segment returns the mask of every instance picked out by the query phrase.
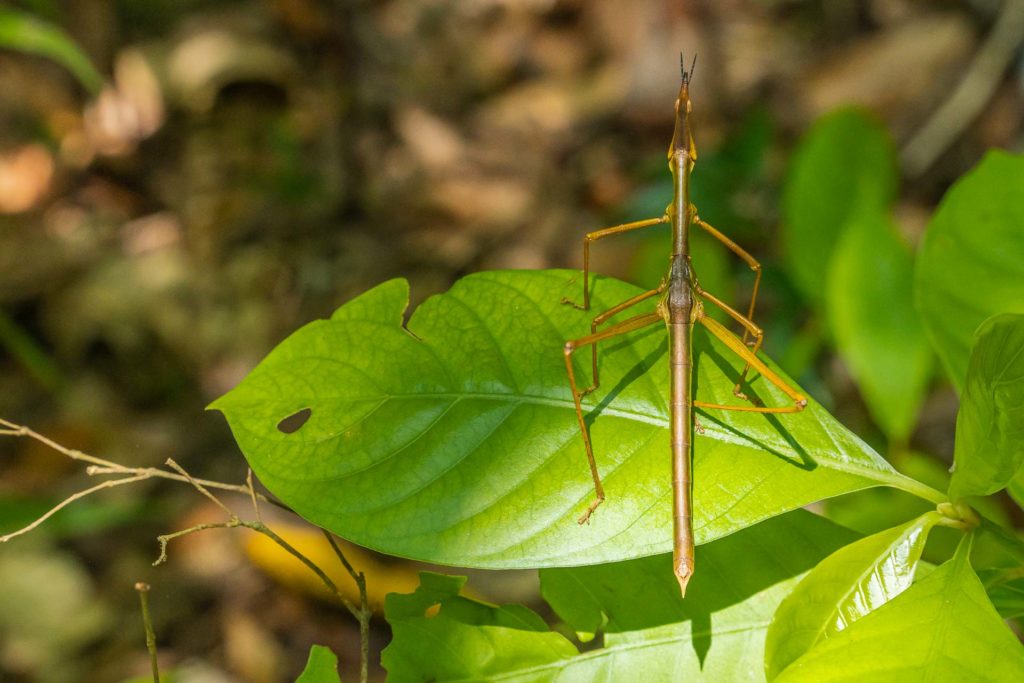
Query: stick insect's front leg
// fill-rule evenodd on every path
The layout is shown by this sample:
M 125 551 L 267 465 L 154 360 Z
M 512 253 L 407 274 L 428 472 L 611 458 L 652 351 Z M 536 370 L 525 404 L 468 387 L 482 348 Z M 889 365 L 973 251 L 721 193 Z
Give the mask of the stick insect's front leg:
M 605 497 L 594 455 L 592 445 L 582 409 L 581 400 L 585 393 L 578 390 L 572 362 L 572 354 L 576 349 L 637 330 L 650 325 L 663 319 L 659 313 L 653 312 L 630 318 L 602 331 L 578 339 L 567 341 L 564 347 L 564 354 L 567 372 L 575 406 L 575 410 L 584 444 L 595 488 L 596 497 L 585 512 L 578 520 L 579 525 L 586 523 L 594 511 L 603 501 Z
M 692 221 L 707 232 L 740 258 L 755 272 L 755 278 L 748 310 L 745 318 L 752 323 L 762 274 L 762 266 L 754 257 L 724 234 L 697 216 L 696 206 L 690 206 L 694 216 Z M 737 383 L 734 388 L 734 394 L 744 399 L 740 386 L 745 380 L 751 365 L 747 364 L 744 368 Z M 757 354 L 763 340 L 763 334 L 754 334 L 755 340 L 752 353 Z M 748 335 L 754 333 L 745 325 L 742 340 L 744 344 L 749 344 Z M 722 308 L 728 313 L 733 309 Z
M 584 301 L 582 306 L 572 301 L 566 297 L 562 299 L 562 303 L 570 305 L 582 310 L 590 310 L 589 273 L 589 255 L 591 243 L 609 236 L 669 222 L 669 217 L 667 213 L 661 217 L 631 222 L 599 230 L 586 234 L 583 240 L 583 275 Z

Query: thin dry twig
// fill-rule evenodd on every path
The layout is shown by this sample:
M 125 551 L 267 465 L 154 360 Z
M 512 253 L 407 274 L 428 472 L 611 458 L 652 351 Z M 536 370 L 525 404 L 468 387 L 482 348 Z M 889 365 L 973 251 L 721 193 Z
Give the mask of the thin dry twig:
M 364 572 L 357 572 L 348 560 L 330 532 L 325 529 L 320 529 L 344 567 L 357 585 L 360 595 L 360 609 L 358 619 L 360 625 L 361 645 L 361 680 L 366 682 L 368 675 L 369 645 L 369 625 L 372 614 L 369 608 Z
M 969 123 L 974 120 L 991 97 L 1024 38 L 1024 4 L 1018 0 L 1004 0 L 1002 9 L 988 36 L 953 92 L 936 110 L 927 122 L 901 150 L 902 164 L 908 177 L 915 178 L 927 171 L 939 156 L 958 138 Z
M 344 596 L 330 577 L 315 563 L 262 522 L 259 507 L 259 501 L 270 503 L 290 512 L 294 512 L 283 504 L 255 491 L 251 468 L 247 474 L 245 486 L 194 478 L 171 458 L 165 462 L 175 472 L 149 467 L 141 468 L 129 467 L 68 448 L 29 428 L 0 418 L 0 436 L 29 437 L 74 460 L 90 463 L 85 472 L 91 476 L 117 474 L 127 475 L 123 478 L 110 480 L 71 495 L 42 516 L 23 528 L 0 537 L 0 544 L 36 528 L 58 511 L 78 500 L 101 490 L 153 478 L 160 478 L 188 483 L 229 515 L 226 522 L 201 524 L 157 537 L 161 552 L 154 566 L 167 562 L 167 546 L 172 540 L 204 530 L 244 527 L 265 535 L 311 570 L 360 624 L 361 641 L 361 682 L 368 681 L 369 638 L 369 619 L 371 615 L 368 606 L 364 574 L 354 569 L 330 535 L 326 535 L 332 547 L 359 588 L 361 604 L 358 608 Z M 252 501 L 257 519 L 251 522 L 240 519 L 210 489 L 247 494 Z M 137 586 L 143 605 L 144 619 L 148 619 L 148 606 L 145 601 L 145 591 Z M 155 658 L 155 635 L 151 651 L 153 659 L 154 681 L 159 681 Z M 151 626 L 147 626 L 147 647 L 150 647 Z
M 164 462 L 170 467 L 187 479 L 187 480 L 194 488 L 220 508 L 230 517 L 235 517 L 234 513 L 222 502 L 205 488 L 202 484 L 198 482 L 170 457 Z
M 141 474 L 120 479 L 105 481 L 97 485 L 73 494 L 62 501 L 38 518 L 23 528 L 0 537 L 0 543 L 4 543 L 12 539 L 32 531 L 55 514 L 72 503 L 99 491 L 144 480 L 149 478 L 149 474 Z
M 256 518 L 258 521 L 262 521 L 261 514 L 258 503 L 256 491 L 255 492 L 253 481 L 253 473 L 251 468 L 247 468 L 246 482 L 250 495 Z

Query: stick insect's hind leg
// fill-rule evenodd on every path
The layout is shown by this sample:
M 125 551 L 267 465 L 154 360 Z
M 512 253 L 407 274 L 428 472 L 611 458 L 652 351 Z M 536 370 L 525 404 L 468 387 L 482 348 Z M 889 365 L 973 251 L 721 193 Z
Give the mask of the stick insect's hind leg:
M 745 318 L 752 323 L 762 274 L 761 264 L 751 255 L 727 236 L 700 218 L 696 214 L 696 208 L 691 205 L 691 210 L 694 215 L 693 219 L 696 224 L 724 245 L 746 263 L 755 273 L 755 278 L 748 310 Z M 734 389 L 734 394 L 743 398 L 740 388 L 751 366 L 746 364 Z M 755 341 L 752 347 L 753 353 L 757 354 L 763 340 L 763 334 L 755 335 Z M 745 326 L 742 342 L 749 345 L 748 335 L 752 332 Z
M 646 327 L 662 319 L 659 313 L 654 312 L 630 318 L 600 332 L 565 342 L 564 355 L 569 382 L 573 397 L 577 417 L 595 487 L 595 498 L 586 511 L 578 520 L 579 525 L 586 523 L 594 511 L 605 500 L 605 495 L 598 471 L 589 434 L 582 410 L 581 400 L 584 394 L 578 390 L 572 363 L 572 354 L 576 349 Z
M 793 405 L 774 407 L 714 404 L 704 402 L 694 401 L 693 406 L 701 408 L 763 413 L 792 413 L 801 412 L 807 405 L 807 399 L 790 385 L 752 353 L 750 349 L 740 339 L 721 324 L 700 312 L 696 320 L 704 325 L 708 330 L 748 364 L 756 370 L 767 380 L 777 387 L 793 401 Z
M 587 233 L 583 239 L 583 275 L 584 301 L 582 305 L 575 303 L 567 297 L 563 297 L 562 302 L 581 310 L 590 310 L 589 275 L 589 258 L 590 244 L 605 237 L 669 222 L 669 217 L 667 213 L 659 218 L 648 219 L 627 223 Z
M 591 324 L 591 334 L 597 334 L 597 327 L 612 317 L 631 307 L 663 292 L 666 286 L 664 282 L 656 288 L 639 294 L 605 311 L 594 318 Z M 598 365 L 598 359 L 597 344 L 592 344 L 592 385 L 581 392 L 581 396 L 585 396 L 598 388 L 600 384 Z
M 755 358 L 763 340 L 763 330 L 750 319 L 742 315 L 730 306 L 715 296 L 704 290 L 698 284 L 695 288 L 698 295 L 703 299 L 714 304 L 741 325 L 745 329 L 742 342 L 745 346 L 749 346 L 746 340 L 749 334 L 756 339 L 750 352 Z M 739 398 L 753 402 L 740 388 L 746 379 L 746 375 L 752 365 L 746 361 L 743 370 L 733 389 L 733 394 Z

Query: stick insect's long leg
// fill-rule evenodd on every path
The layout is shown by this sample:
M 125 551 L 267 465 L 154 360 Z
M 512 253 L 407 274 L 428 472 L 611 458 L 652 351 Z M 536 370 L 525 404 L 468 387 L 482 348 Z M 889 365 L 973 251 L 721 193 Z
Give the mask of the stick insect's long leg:
M 693 221 L 700 227 L 724 245 L 746 263 L 755 273 L 755 279 L 747 314 L 746 319 L 753 322 L 754 314 L 762 273 L 761 264 L 751 255 L 727 236 L 697 216 L 695 207 L 691 207 L 694 214 Z M 749 363 L 744 368 L 733 392 L 738 395 L 740 386 L 745 379 L 750 367 Z M 759 336 L 755 335 L 756 340 L 752 352 L 756 355 L 764 336 Z M 742 340 L 744 344 L 748 344 L 748 335 L 749 329 L 745 328 Z
M 591 334 L 597 334 L 597 327 L 612 317 L 633 306 L 661 293 L 665 290 L 666 285 L 662 284 L 657 288 L 653 289 L 635 296 L 605 311 L 594 318 L 591 324 Z M 581 396 L 585 396 L 598 388 L 600 384 L 598 366 L 597 344 L 592 344 L 592 374 L 593 382 L 591 386 L 581 392 Z
M 750 366 L 759 372 L 762 376 L 781 390 L 793 401 L 793 405 L 776 407 L 712 404 L 694 400 L 693 405 L 701 408 L 763 413 L 794 413 L 802 411 L 807 405 L 807 399 L 786 382 L 752 353 L 740 339 L 726 328 L 716 321 L 708 317 L 701 310 L 698 314 L 697 320 Z
M 566 297 L 562 299 L 562 303 L 571 305 L 582 310 L 590 310 L 589 275 L 589 252 L 591 243 L 605 237 L 669 222 L 669 217 L 667 214 L 662 217 L 631 222 L 587 233 L 583 239 L 583 270 L 584 304 L 580 306 Z
M 744 316 L 723 301 L 696 285 L 694 290 L 701 298 L 714 304 L 739 323 L 744 328 L 743 343 L 747 345 L 746 339 L 748 335 L 753 335 L 755 342 L 751 350 L 752 355 L 756 356 L 763 340 L 763 330 L 750 319 Z M 748 396 L 741 390 L 741 385 L 745 380 L 745 376 L 751 365 L 747 362 L 733 390 L 734 395 L 744 400 L 749 400 Z
M 655 311 L 630 318 L 602 331 L 574 340 L 567 341 L 563 349 L 568 377 L 573 396 L 577 416 L 595 488 L 596 497 L 585 512 L 578 520 L 579 525 L 585 523 L 597 507 L 603 502 L 605 495 L 598 471 L 588 430 L 585 422 L 581 404 L 581 399 L 584 394 L 578 390 L 572 363 L 572 354 L 576 349 L 640 329 L 661 320 L 661 315 Z

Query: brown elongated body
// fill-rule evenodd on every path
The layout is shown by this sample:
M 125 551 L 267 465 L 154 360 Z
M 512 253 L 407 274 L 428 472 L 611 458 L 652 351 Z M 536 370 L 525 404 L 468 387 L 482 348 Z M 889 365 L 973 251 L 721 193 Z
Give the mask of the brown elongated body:
M 697 157 L 689 120 L 691 105 L 688 88 L 692 74 L 682 67 L 682 82 L 675 106 L 676 114 L 675 129 L 668 153 L 669 166 L 674 178 L 674 199 L 661 218 L 642 220 L 589 233 L 584 239 L 584 304 L 580 306 L 568 300 L 562 300 L 586 311 L 590 308 L 589 271 L 589 249 L 591 242 L 616 234 L 666 223 L 671 224 L 673 237 L 668 273 L 658 287 L 633 297 L 593 318 L 590 335 L 566 342 L 564 352 L 567 372 L 597 497 L 578 521 L 582 524 L 588 521 L 605 496 L 583 412 L 582 399 L 599 386 L 597 351 L 598 342 L 638 330 L 660 321 L 666 323 L 669 339 L 670 395 L 670 440 L 672 463 L 673 512 L 673 570 L 683 595 L 694 570 L 693 496 L 693 408 L 699 408 L 764 413 L 791 413 L 801 411 L 806 405 L 806 399 L 756 357 L 764 334 L 752 320 L 760 278 L 760 264 L 726 236 L 699 218 L 689 196 L 689 178 Z M 694 324 L 701 324 L 746 363 L 733 392 L 737 398 L 750 400 L 740 389 L 751 367 L 793 400 L 793 405 L 774 407 L 699 402 L 692 398 L 692 339 Z M 747 263 L 757 273 L 746 317 L 701 288 L 692 267 L 689 250 L 689 229 L 694 224 L 708 232 Z M 582 346 L 592 346 L 593 385 L 582 390 L 578 389 L 571 354 Z M 659 297 L 655 312 L 634 316 L 598 332 L 598 327 L 623 311 L 653 297 Z M 744 328 L 743 339 L 739 338 L 704 313 L 704 301 L 715 304 Z

